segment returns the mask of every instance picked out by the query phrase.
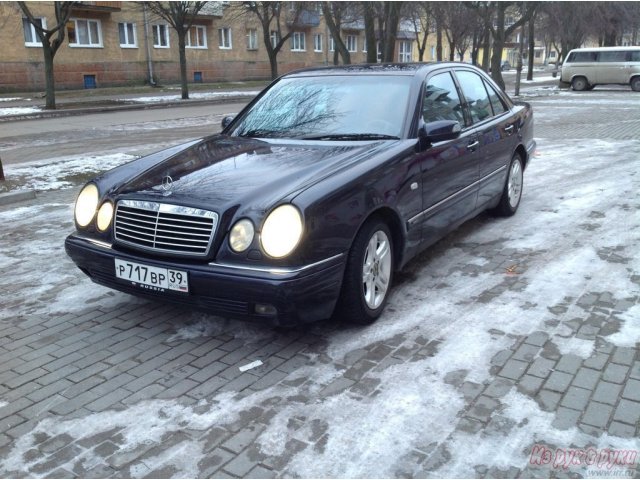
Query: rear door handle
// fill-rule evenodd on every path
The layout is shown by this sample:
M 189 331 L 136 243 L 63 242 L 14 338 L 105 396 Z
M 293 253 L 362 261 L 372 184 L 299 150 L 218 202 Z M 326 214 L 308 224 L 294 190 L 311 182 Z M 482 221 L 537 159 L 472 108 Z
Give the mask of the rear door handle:
M 480 144 L 481 143 L 477 140 L 472 143 L 468 144 L 466 148 L 471 151 L 475 150 Z

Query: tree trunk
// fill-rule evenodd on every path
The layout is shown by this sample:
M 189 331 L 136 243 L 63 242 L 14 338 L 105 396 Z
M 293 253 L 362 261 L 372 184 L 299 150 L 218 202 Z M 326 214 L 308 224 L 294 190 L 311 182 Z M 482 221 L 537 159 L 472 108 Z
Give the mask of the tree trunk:
M 533 80 L 533 74 L 535 51 L 535 17 L 532 17 L 529 22 L 528 35 L 528 65 L 527 80 L 529 81 Z
M 388 62 L 392 62 L 394 61 L 396 41 L 400 18 L 399 18 L 402 2 L 398 1 L 399 2 L 387 2 L 385 9 L 387 14 L 386 17 L 386 25 L 385 46 L 383 56 L 383 61 Z
M 271 72 L 271 79 L 274 80 L 278 77 L 278 72 L 277 55 L 272 49 L 267 52 L 268 54 Z
M 489 72 L 490 68 L 490 63 L 491 41 L 491 35 L 489 29 L 486 29 L 483 41 L 483 51 L 482 68 L 485 72 Z
M 377 63 L 377 48 L 375 30 L 375 19 L 373 11 L 373 8 L 369 2 L 363 2 L 364 15 L 365 37 L 367 48 L 366 63 Z
M 46 102 L 45 109 L 49 109 L 53 110 L 56 109 L 55 88 L 54 63 L 53 64 L 54 55 L 47 41 L 43 46 L 43 50 L 45 73 L 45 88 Z
M 323 13 L 327 26 L 334 41 L 334 51 L 340 54 L 342 58 L 343 64 L 350 64 L 350 54 L 343 41 L 340 35 L 340 19 L 338 15 L 334 18 L 328 2 L 323 2 L 322 7 Z M 336 64 L 336 57 L 334 53 L 334 64 Z
M 436 28 L 436 60 L 438 61 L 442 61 L 442 27 L 439 21 L 436 22 L 438 22 Z
M 180 64 L 181 84 L 181 98 L 184 100 L 189 99 L 188 87 L 187 78 L 187 66 L 185 46 L 185 37 L 186 33 L 186 31 L 178 32 L 179 60 Z
M 455 43 L 450 41 L 449 44 L 449 50 L 450 48 L 449 55 L 449 61 L 455 61 Z
M 491 77 L 504 91 L 505 85 L 502 75 L 501 65 L 505 39 L 505 30 L 504 26 L 505 16 L 505 7 L 497 9 L 497 19 L 493 47 L 493 53 L 491 59 Z

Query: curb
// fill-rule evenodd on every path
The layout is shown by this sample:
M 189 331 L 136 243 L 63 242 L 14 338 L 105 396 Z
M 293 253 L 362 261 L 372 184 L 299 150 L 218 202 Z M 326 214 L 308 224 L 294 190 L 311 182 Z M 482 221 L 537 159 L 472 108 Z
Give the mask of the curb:
M 250 102 L 256 95 L 242 95 L 238 96 L 217 99 L 173 101 L 166 103 L 136 104 L 132 104 L 98 107 L 90 107 L 75 109 L 43 111 L 29 114 L 4 116 L 0 117 L 0 123 L 11 121 L 18 121 L 73 116 L 94 113 L 106 113 L 120 111 L 140 110 L 205 105 L 211 105 L 241 102 Z
M 0 193 L 0 206 L 10 205 L 11 204 L 29 200 L 32 200 L 36 198 L 36 194 L 35 190 L 18 190 L 5 193 Z

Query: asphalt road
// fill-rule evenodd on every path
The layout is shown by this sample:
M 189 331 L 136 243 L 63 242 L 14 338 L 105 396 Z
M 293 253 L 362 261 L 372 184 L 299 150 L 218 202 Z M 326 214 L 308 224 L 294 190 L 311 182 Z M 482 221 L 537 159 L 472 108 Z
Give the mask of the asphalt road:
M 236 113 L 243 107 L 245 103 L 230 103 L 180 107 L 173 107 L 122 111 L 53 118 L 36 119 L 3 123 L 0 129 L 0 155 L 4 165 L 8 165 L 42 159 L 91 152 L 117 152 L 140 155 L 174 144 L 194 138 L 205 136 L 220 130 L 220 123 L 225 114 Z

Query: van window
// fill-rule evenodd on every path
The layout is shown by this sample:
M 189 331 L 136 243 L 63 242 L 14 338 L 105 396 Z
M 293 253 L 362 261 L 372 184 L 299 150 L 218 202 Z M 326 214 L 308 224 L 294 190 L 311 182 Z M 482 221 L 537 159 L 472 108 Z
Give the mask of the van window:
M 638 51 L 632 51 L 631 54 L 631 61 L 636 62 L 640 62 L 640 50 L 636 50 Z
M 592 52 L 578 51 L 570 54 L 567 63 L 588 62 L 595 62 L 596 60 L 597 52 Z
M 627 61 L 627 52 L 623 51 L 601 51 L 598 55 L 598 62 L 623 62 Z

